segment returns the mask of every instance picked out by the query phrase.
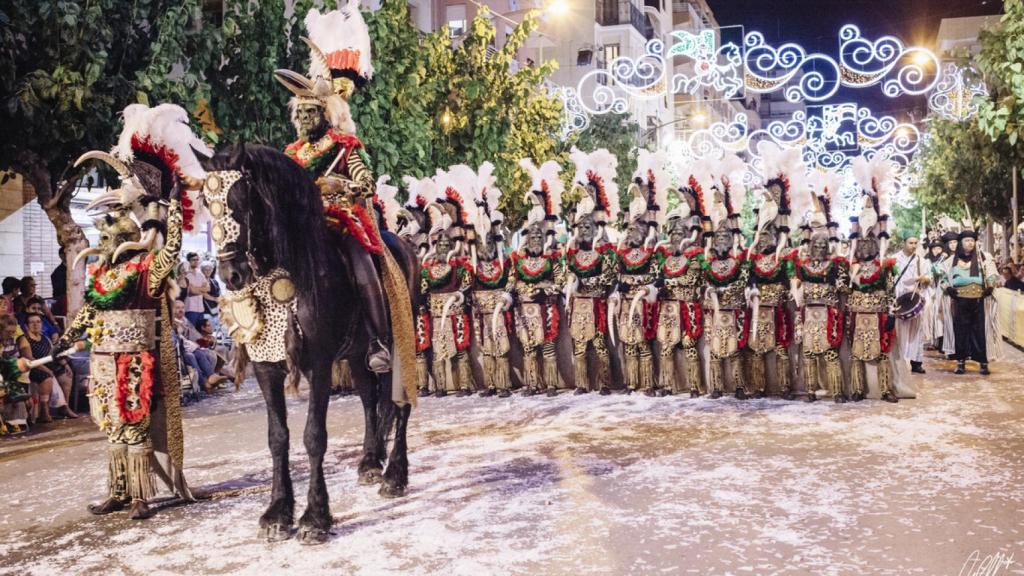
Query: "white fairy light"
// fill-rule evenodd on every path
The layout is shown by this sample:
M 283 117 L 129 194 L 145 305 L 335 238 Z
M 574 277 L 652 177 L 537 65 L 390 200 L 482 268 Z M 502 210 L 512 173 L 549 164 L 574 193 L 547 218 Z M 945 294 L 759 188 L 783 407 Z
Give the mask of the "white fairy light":
M 966 69 L 957 66 L 953 63 L 947 63 L 943 71 L 943 77 L 936 86 L 934 91 L 929 97 L 929 109 L 944 118 L 960 122 L 967 120 L 977 113 L 978 107 L 974 97 L 989 95 L 984 81 L 980 78 L 972 82 L 965 78 Z

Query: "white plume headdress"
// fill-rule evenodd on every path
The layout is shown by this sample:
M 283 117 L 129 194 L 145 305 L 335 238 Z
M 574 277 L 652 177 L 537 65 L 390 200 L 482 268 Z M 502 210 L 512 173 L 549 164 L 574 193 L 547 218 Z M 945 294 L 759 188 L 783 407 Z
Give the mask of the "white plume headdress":
M 573 147 L 569 155 L 575 166 L 574 185 L 582 187 L 586 196 L 577 204 L 575 221 L 579 221 L 584 215 L 593 213 L 596 221 L 605 224 L 616 221 L 620 210 L 620 204 L 616 180 L 617 174 L 618 160 L 611 152 L 603 148 L 587 153 Z M 587 189 L 588 184 L 593 187 L 594 193 Z
M 561 203 L 564 185 L 559 177 L 561 166 L 555 160 L 550 160 L 542 164 L 539 168 L 528 158 L 524 158 L 519 161 L 519 165 L 531 175 L 531 186 L 524 196 L 524 203 L 532 206 L 529 211 L 526 224 L 530 225 L 542 221 L 547 221 L 552 224 L 558 219 L 561 211 Z
M 645 188 L 643 191 L 650 208 L 657 207 L 656 214 L 656 221 L 659 226 L 664 223 L 667 216 L 668 198 L 668 193 L 671 183 L 667 154 L 663 151 L 651 152 L 645 149 L 638 149 L 637 168 L 633 175 L 634 182 L 638 179 L 642 182 Z M 652 187 L 654 192 L 653 197 L 646 192 Z
M 394 232 L 398 230 L 398 218 L 399 212 L 402 208 L 397 199 L 398 187 L 390 184 L 390 175 L 385 174 L 378 177 L 376 184 L 376 193 L 382 219 L 385 224 L 387 230 Z

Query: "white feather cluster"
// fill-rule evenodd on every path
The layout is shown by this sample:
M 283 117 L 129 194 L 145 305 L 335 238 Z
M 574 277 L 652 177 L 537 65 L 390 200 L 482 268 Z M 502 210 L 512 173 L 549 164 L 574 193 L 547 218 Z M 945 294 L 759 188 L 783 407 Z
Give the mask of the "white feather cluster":
M 449 200 L 447 190 L 451 189 L 455 191 L 460 199 L 457 203 L 459 208 L 464 214 L 465 220 L 464 224 L 476 226 L 479 210 L 475 200 L 476 199 L 477 175 L 475 171 L 466 164 L 452 165 L 447 171 L 438 170 L 436 178 L 438 189 L 438 201 Z
M 714 165 L 714 176 L 718 186 L 723 192 L 728 191 L 732 205 L 733 214 L 741 214 L 746 201 L 746 190 L 743 184 L 743 177 L 747 170 L 747 166 L 736 154 L 728 153 Z
M 322 14 L 315 7 L 306 15 L 305 24 L 310 40 L 329 58 L 334 54 L 348 50 L 359 53 L 358 65 L 358 73 L 370 80 L 373 74 L 371 44 L 368 28 L 359 9 L 359 0 L 350 0 L 340 8 Z M 310 71 L 311 77 L 331 78 L 330 70 L 324 70 L 321 62 L 316 58 L 311 58 Z
M 376 184 L 376 193 L 382 204 L 383 208 L 383 217 L 388 229 L 393 232 L 397 230 L 397 219 L 398 213 L 401 208 L 397 200 L 398 187 L 390 184 L 390 175 L 382 175 L 378 177 Z
M 550 160 L 544 163 L 538 168 L 530 158 L 524 158 L 519 161 L 520 167 L 527 171 L 531 177 L 531 188 L 524 193 L 524 201 L 528 204 L 533 203 L 534 191 L 541 191 L 546 186 L 550 197 L 551 211 L 553 215 L 558 216 L 561 211 L 561 203 L 564 190 L 564 184 L 559 177 L 561 166 L 555 160 Z M 536 205 L 529 211 L 527 223 L 531 224 L 544 219 L 547 214 L 545 206 Z
M 602 179 L 608 204 L 608 211 L 607 222 L 614 222 L 617 218 L 620 211 L 619 189 L 616 182 L 618 162 L 617 158 L 609 151 L 603 148 L 595 150 L 589 154 L 580 150 L 574 146 L 570 152 L 569 156 L 575 167 L 574 182 L 584 187 L 588 181 L 587 172 L 591 171 Z M 596 202 L 590 205 L 589 212 L 593 212 Z M 581 209 L 577 206 L 577 217 L 582 214 Z
M 878 197 L 879 216 L 890 214 L 890 202 L 895 180 L 895 167 L 892 161 L 877 155 L 870 159 L 862 155 L 854 158 L 851 164 L 854 177 L 864 194 Z
M 152 108 L 142 104 L 131 104 L 122 112 L 124 127 L 111 153 L 126 163 L 130 163 L 135 159 L 131 144 L 133 136 L 146 141 L 157 148 L 163 147 L 177 155 L 177 171 L 182 175 L 204 180 L 206 174 L 192 148 L 212 157 L 213 152 L 189 127 L 188 113 L 179 106 L 171 104 L 162 104 Z
M 805 195 L 809 202 L 803 213 L 797 213 L 795 205 L 793 212 L 795 221 L 799 222 L 803 217 L 807 216 L 806 212 L 815 212 L 819 214 L 818 218 L 823 222 L 829 219 L 835 222 L 836 208 L 836 202 L 843 183 L 843 178 L 841 174 L 830 170 L 826 171 L 814 170 L 808 178 L 809 185 L 814 190 Z M 824 200 L 828 202 L 830 213 L 825 213 Z
M 649 175 L 653 173 L 655 185 L 655 202 L 660 208 L 657 217 L 658 225 L 663 224 L 667 214 L 668 193 L 671 186 L 671 179 L 667 154 L 663 151 L 651 152 L 645 149 L 639 149 L 637 168 L 633 176 L 634 180 L 638 177 L 647 185 Z

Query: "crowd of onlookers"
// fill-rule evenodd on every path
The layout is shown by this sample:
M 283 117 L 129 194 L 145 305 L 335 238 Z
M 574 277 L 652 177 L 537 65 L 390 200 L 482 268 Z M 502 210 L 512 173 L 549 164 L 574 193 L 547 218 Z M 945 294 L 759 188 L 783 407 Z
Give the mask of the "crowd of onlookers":
M 77 379 L 73 363 L 81 373 L 88 371 L 87 362 L 72 362 L 70 358 L 63 357 L 23 372 L 13 372 L 19 359 L 30 361 L 50 356 L 54 346 L 63 333 L 66 320 L 66 273 L 62 263 L 50 277 L 55 291 L 49 301 L 36 294 L 36 279 L 31 276 L 3 278 L 0 302 L 0 347 L 3 384 L 0 388 L 0 435 L 20 434 L 31 427 L 48 424 L 55 419 L 78 418 L 75 408 L 87 406 L 74 401 L 84 397 L 83 373 Z M 196 253 L 188 253 L 178 272 L 177 282 L 181 290 L 173 304 L 173 339 L 178 355 L 183 391 L 198 399 L 201 391 L 210 392 L 235 379 L 231 367 L 232 345 L 221 326 L 218 302 L 221 290 L 213 262 L 201 260 Z
M 1011 261 L 1006 261 L 1000 266 L 999 271 L 1002 278 L 1004 288 L 1020 292 L 1024 292 L 1024 263 L 1019 264 L 1015 264 Z

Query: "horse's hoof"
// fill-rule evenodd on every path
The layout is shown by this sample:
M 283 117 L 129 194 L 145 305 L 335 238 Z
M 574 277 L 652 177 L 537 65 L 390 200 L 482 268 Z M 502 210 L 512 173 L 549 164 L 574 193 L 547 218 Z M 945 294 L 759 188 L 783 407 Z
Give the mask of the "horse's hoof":
M 292 537 L 292 529 L 290 526 L 278 523 L 273 523 L 259 527 L 258 537 L 268 543 L 272 543 L 284 541 Z
M 691 390 L 690 393 L 690 398 L 699 398 L 700 396 L 700 392 L 696 390 Z
M 373 468 L 364 470 L 359 473 L 359 485 L 373 485 L 381 482 L 383 478 L 383 470 L 376 468 Z
M 403 497 L 406 492 L 406 486 L 400 484 L 396 482 L 388 481 L 384 481 L 379 489 L 378 493 L 381 497 L 388 498 L 396 498 Z
M 511 391 L 507 390 L 503 390 L 496 395 L 500 398 L 507 398 L 511 396 L 512 395 Z
M 301 545 L 317 545 L 325 543 L 329 539 L 330 531 L 310 526 L 303 526 L 298 530 L 297 539 Z

